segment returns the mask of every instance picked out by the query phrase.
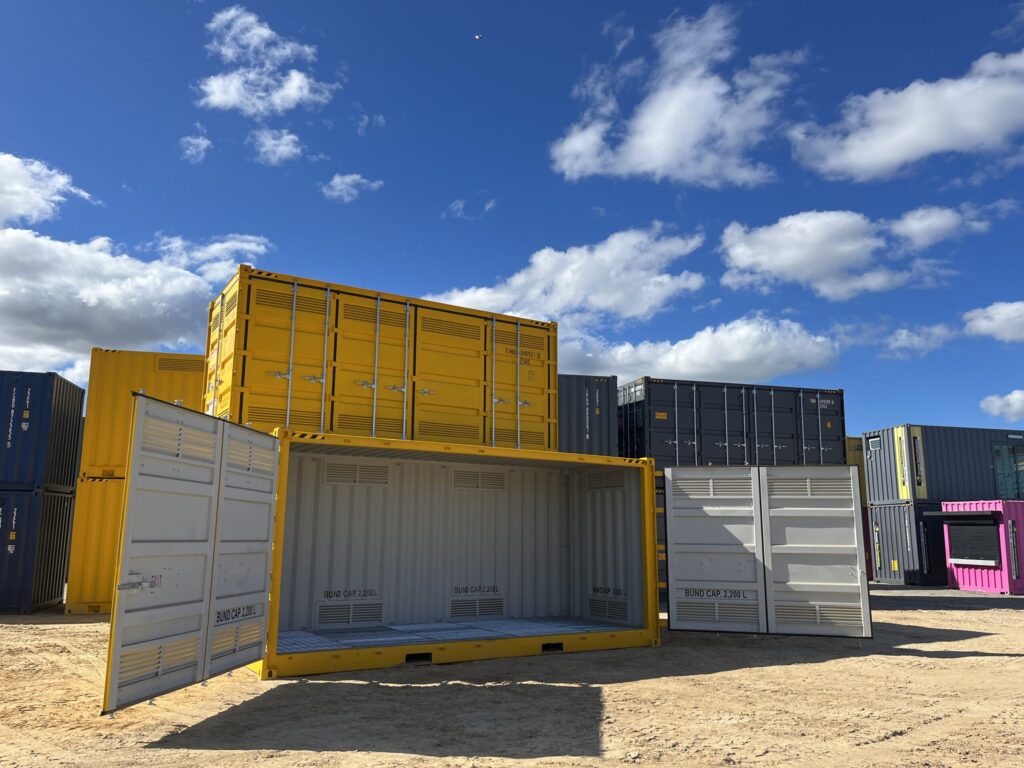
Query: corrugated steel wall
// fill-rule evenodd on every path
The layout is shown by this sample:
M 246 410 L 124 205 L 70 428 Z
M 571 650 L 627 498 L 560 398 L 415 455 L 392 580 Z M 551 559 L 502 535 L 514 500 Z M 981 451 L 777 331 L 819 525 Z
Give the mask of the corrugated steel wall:
M 280 629 L 324 629 L 337 615 L 332 605 L 351 605 L 367 624 L 425 622 L 482 614 L 509 618 L 594 615 L 636 625 L 644 620 L 639 472 L 621 470 L 562 470 L 410 460 L 399 461 L 292 453 L 289 471 Z M 608 603 L 624 603 L 621 614 Z
M 80 445 L 80 423 L 84 393 L 81 388 L 54 373 L 35 373 L 2 371 L 0 378 L 0 489 L 43 490 L 62 493 L 73 492 Z
M 999 495 L 996 479 L 995 446 L 1024 446 L 1024 433 L 1018 431 L 952 427 L 902 425 L 898 427 L 866 432 L 864 436 L 869 502 L 874 505 L 889 504 L 911 500 L 935 502 L 993 498 Z
M 947 584 L 942 523 L 940 518 L 926 516 L 925 512 L 938 510 L 940 505 L 923 503 L 911 504 L 904 503 L 869 507 L 871 546 L 874 561 L 873 574 L 875 582 L 904 585 L 943 586 Z
M 68 570 L 65 612 L 73 614 L 98 613 L 109 613 L 114 585 L 120 537 L 123 502 L 124 480 L 119 478 L 80 478 L 76 494 Z
M 613 456 L 619 456 L 619 437 L 617 395 L 617 378 L 613 376 L 592 376 L 559 374 L 558 379 L 558 450 L 564 452 Z
M 24 613 L 57 604 L 62 600 L 66 572 L 68 546 L 73 499 L 72 494 L 24 491 L 0 491 L 0 534 L 3 544 L 0 554 L 0 611 Z

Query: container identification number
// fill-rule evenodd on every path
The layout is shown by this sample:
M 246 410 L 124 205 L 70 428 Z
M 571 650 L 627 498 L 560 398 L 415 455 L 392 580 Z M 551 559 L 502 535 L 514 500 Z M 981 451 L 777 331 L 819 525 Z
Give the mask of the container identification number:
M 687 588 L 683 590 L 685 598 L 710 599 L 747 599 L 747 595 L 746 590 L 728 589 Z
M 373 588 L 349 588 L 347 589 L 323 590 L 323 599 L 331 600 L 334 599 L 350 599 L 373 598 L 378 596 L 378 590 Z
M 215 619 L 215 625 L 219 625 L 228 622 L 240 619 L 252 617 L 258 615 L 258 607 L 255 603 L 243 606 L 238 606 L 217 611 Z

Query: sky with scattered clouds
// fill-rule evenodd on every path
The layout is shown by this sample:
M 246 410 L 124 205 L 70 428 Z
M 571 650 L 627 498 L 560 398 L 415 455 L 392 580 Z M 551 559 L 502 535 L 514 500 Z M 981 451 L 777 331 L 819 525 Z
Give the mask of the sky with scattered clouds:
M 1024 5 L 907 3 L 795 4 L 774 0 L 711 4 L 577 2 L 541 5 L 368 3 L 40 2 L 9 5 L 0 29 L 0 65 L 8 72 L 0 131 L 0 368 L 59 370 L 85 384 L 90 347 L 201 351 L 206 306 L 238 264 L 559 321 L 561 371 L 845 388 L 849 433 L 904 422 L 995 426 L 1024 422 Z

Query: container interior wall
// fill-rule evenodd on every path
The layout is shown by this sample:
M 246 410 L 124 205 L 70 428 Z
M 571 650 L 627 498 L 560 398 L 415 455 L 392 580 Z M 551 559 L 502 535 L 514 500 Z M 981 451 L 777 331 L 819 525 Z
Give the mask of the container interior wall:
M 646 598 L 643 569 L 641 472 L 629 469 L 569 469 L 404 459 L 398 460 L 309 453 L 293 449 L 290 458 L 279 630 L 321 632 L 394 625 L 562 617 L 637 627 L 643 625 Z
M 617 378 L 613 376 L 560 375 L 558 377 L 558 450 L 564 452 L 613 456 L 619 456 L 619 434 L 617 396 Z

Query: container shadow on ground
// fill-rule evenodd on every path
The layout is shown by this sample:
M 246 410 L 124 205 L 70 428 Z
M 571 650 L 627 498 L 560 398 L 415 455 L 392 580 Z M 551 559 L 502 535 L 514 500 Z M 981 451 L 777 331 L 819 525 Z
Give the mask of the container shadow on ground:
M 954 643 L 987 635 L 981 632 L 876 622 L 874 639 L 798 637 L 663 631 L 664 645 L 658 649 L 637 649 L 485 661 L 452 665 L 410 666 L 341 675 L 321 676 L 279 685 L 250 700 L 149 745 L 155 748 L 215 750 L 232 749 L 343 751 L 361 750 L 428 756 L 536 759 L 547 756 L 597 756 L 601 755 L 602 685 L 671 677 L 699 676 L 748 668 L 820 663 L 838 659 L 876 655 L 930 658 L 1024 658 L 1024 654 L 1006 654 L 908 646 Z
M 64 614 L 62 606 L 56 606 L 33 613 L 26 614 L 0 613 L 0 625 L 29 625 L 34 626 L 88 624 L 108 623 L 110 617 L 106 614 L 90 614 L 68 615 Z
M 924 610 L 1024 610 L 1024 596 L 998 595 L 952 589 L 908 589 L 904 587 L 872 584 L 871 589 L 871 605 L 873 610 L 899 610 L 903 611 Z

